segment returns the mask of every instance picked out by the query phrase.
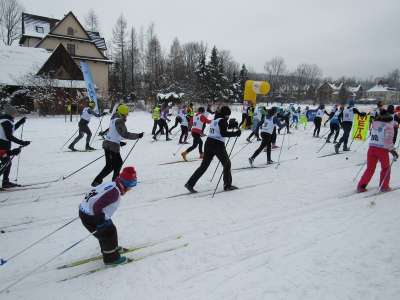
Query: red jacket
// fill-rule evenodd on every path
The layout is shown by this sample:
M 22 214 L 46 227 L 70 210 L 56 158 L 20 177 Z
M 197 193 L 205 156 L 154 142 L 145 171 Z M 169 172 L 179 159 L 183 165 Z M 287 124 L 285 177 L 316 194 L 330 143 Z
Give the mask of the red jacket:
M 211 119 L 210 121 L 206 116 L 199 112 L 198 112 L 193 119 L 194 120 L 194 124 L 193 125 L 191 131 L 193 133 L 201 134 L 202 132 L 202 128 L 204 123 L 208 123 L 207 124 L 211 123 Z M 195 122 L 196 118 L 197 120 L 199 115 L 200 119 L 200 121 L 198 125 L 197 122 Z

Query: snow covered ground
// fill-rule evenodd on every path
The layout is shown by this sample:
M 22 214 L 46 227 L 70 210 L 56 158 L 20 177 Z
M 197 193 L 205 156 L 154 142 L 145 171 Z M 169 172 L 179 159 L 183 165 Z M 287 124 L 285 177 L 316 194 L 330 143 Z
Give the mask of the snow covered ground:
M 150 132 L 152 125 L 150 114 L 136 111 L 130 115 L 127 125 L 133 132 L 146 131 L 146 135 L 137 145 L 127 162 L 136 167 L 140 184 L 122 199 L 121 205 L 113 219 L 118 229 L 120 244 L 127 247 L 150 243 L 154 244 L 131 253 L 127 257 L 142 259 L 135 262 L 68 280 L 62 280 L 103 266 L 100 260 L 76 267 L 58 270 L 58 266 L 80 259 L 99 255 L 98 241 L 91 237 L 0 295 L 1 299 L 276 299 L 399 299 L 400 291 L 400 212 L 399 190 L 375 197 L 365 198 L 378 190 L 377 173 L 365 194 L 357 194 L 346 197 L 357 186 L 352 180 L 366 156 L 367 144 L 353 143 L 351 152 L 341 155 L 319 158 L 317 156 L 333 152 L 332 144 L 327 145 L 319 154 L 315 153 L 325 140 L 312 138 L 312 124 L 306 129 L 293 130 L 293 134 L 285 136 L 281 158 L 284 162 L 277 168 L 270 166 L 266 168 L 233 170 L 233 184 L 243 188 L 236 191 L 216 194 L 213 199 L 207 192 L 189 196 L 169 197 L 185 192 L 183 185 L 201 161 L 160 165 L 180 159 L 172 154 L 178 149 L 176 136 L 172 142 L 152 142 Z M 67 180 L 53 183 L 41 189 L 0 193 L 0 257 L 8 258 L 23 248 L 76 217 L 78 213 L 78 206 L 94 177 L 105 164 L 102 159 Z M 77 127 L 77 123 L 65 123 L 63 118 L 29 118 L 24 129 L 24 137 L 33 143 L 22 152 L 18 183 L 28 183 L 56 179 L 73 171 L 101 155 L 102 151 L 73 153 L 59 150 L 61 146 Z M 0 290 L 87 235 L 79 219 L 19 256 L 0 267 Z M 248 166 L 247 159 L 259 144 L 253 142 L 232 159 L 232 169 Z M 209 182 L 216 164 L 216 160 L 195 187 L 200 191 L 212 189 L 217 181 Z M 396 163 L 393 168 L 391 183 L 392 187 L 399 185 L 400 173 Z M 243 147 L 249 132 L 244 132 L 236 144 L 233 154 Z M 265 164 L 266 157 L 263 152 L 255 161 L 256 166 Z M 122 152 L 125 156 L 133 142 L 129 142 Z M 278 160 L 279 151 L 273 151 L 272 160 Z M 91 121 L 92 131 L 96 129 L 98 121 Z M 198 152 L 191 152 L 190 158 L 197 158 Z M 370 200 L 375 200 L 376 206 L 369 206 Z M 277 137 L 280 146 L 284 135 Z M 84 147 L 83 140 L 77 147 Z M 94 146 L 101 148 L 100 141 Z M 14 160 L 13 172 L 17 169 Z

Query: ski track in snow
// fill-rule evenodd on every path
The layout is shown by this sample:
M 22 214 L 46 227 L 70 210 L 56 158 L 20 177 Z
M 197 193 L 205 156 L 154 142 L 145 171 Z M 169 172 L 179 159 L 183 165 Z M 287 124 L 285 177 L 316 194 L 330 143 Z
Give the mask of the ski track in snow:
M 75 260 L 100 254 L 95 238 L 88 239 L 0 296 L 1 299 L 271 299 L 399 299 L 400 260 L 399 211 L 398 191 L 367 199 L 361 194 L 350 195 L 357 184 L 351 181 L 366 158 L 367 144 L 355 142 L 352 146 L 353 150 L 344 155 L 316 158 L 333 152 L 333 144 L 328 144 L 317 154 L 325 140 L 312 138 L 312 123 L 305 129 L 292 130 L 293 134 L 286 136 L 281 159 L 300 158 L 274 167 L 232 171 L 234 185 L 251 187 L 236 191 L 211 195 L 221 171 L 220 167 L 212 183 L 210 179 L 217 164 L 216 158 L 196 186 L 199 191 L 212 190 L 201 194 L 167 198 L 186 192 L 183 185 L 201 162 L 158 165 L 180 159 L 176 136 L 172 142 L 151 142 L 149 132 L 152 126 L 150 114 L 136 111 L 129 116 L 128 128 L 137 132 L 146 131 L 145 138 L 137 144 L 127 162 L 136 166 L 139 184 L 135 189 L 122 198 L 121 204 L 113 219 L 116 225 L 121 245 L 129 247 L 175 235 L 182 235 L 181 239 L 173 240 L 129 254 L 131 258 L 188 243 L 188 247 L 147 257 L 142 260 L 63 282 L 61 280 L 101 266 L 101 261 L 61 270 L 55 268 Z M 0 257 L 7 258 L 77 216 L 78 206 L 93 179 L 104 165 L 104 159 L 99 161 L 66 180 L 50 183 L 48 187 L 41 189 L 0 193 Z M 19 183 L 32 183 L 55 179 L 68 174 L 101 155 L 103 151 L 67 153 L 59 148 L 77 127 L 77 121 L 65 123 L 62 117 L 28 118 L 24 136 L 32 141 L 28 151 L 23 150 L 20 162 Z M 0 289 L 63 250 L 87 234 L 79 219 L 0 268 Z M 253 142 L 236 154 L 245 144 L 249 132 L 244 130 L 233 153 L 232 168 L 248 167 L 248 158 L 258 146 L 259 142 Z M 391 177 L 392 186 L 398 185 L 400 174 L 395 163 Z M 376 174 L 369 186 L 368 194 L 376 192 L 378 181 Z M 254 161 L 257 166 L 267 162 L 263 151 Z M 122 158 L 129 151 L 132 141 L 122 149 Z M 198 159 L 197 150 L 189 154 L 189 159 Z M 90 125 L 94 133 L 98 123 L 94 118 Z M 272 152 L 272 159 L 277 161 L 280 150 Z M 101 141 L 94 141 L 94 147 L 101 150 Z M 83 148 L 83 138 L 76 148 Z M 368 204 L 373 200 L 377 203 L 372 207 Z M 277 136 L 279 146 L 283 136 Z M 218 191 L 223 190 L 221 181 Z

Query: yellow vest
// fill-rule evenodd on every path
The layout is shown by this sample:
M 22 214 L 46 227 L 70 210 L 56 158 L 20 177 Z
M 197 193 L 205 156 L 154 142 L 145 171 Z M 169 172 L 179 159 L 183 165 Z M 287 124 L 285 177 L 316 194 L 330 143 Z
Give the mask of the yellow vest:
M 156 107 L 153 109 L 152 116 L 153 120 L 158 120 L 160 119 L 160 115 L 161 111 L 160 107 Z

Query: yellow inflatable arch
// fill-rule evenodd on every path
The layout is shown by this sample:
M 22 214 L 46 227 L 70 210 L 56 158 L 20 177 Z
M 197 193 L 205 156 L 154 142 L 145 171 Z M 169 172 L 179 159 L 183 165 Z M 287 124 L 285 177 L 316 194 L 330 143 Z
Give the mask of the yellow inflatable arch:
M 244 99 L 244 101 L 247 101 L 255 106 L 256 102 L 257 95 L 265 95 L 269 93 L 270 89 L 270 84 L 266 81 L 261 81 L 247 80 L 245 84 Z

